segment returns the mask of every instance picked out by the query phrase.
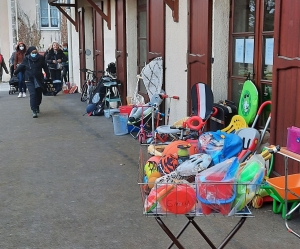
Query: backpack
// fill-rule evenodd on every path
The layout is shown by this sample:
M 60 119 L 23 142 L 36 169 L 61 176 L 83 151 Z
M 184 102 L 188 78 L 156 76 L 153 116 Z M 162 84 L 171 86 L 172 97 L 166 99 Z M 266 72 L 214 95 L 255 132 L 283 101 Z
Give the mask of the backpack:
M 238 135 L 230 133 L 230 134 L 219 130 L 215 132 L 204 132 L 199 136 L 198 145 L 199 152 L 208 154 L 212 157 L 212 161 L 213 165 L 215 165 L 239 154 L 243 148 L 243 141 Z
M 88 116 L 100 116 L 104 115 L 105 104 L 104 101 L 100 101 L 102 102 L 92 103 L 88 104 L 86 110 L 86 114 L 87 112 Z
M 0 55 L 0 65 L 1 65 L 3 61 L 3 57 L 1 53 Z

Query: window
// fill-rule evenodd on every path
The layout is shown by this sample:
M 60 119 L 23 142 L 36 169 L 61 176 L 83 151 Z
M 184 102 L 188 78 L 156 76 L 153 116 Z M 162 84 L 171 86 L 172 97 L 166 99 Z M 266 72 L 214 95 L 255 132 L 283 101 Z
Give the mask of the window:
M 40 16 L 41 20 L 40 24 L 42 29 L 59 29 L 59 13 L 58 9 L 54 6 L 52 6 L 48 5 L 48 0 L 40 0 Z

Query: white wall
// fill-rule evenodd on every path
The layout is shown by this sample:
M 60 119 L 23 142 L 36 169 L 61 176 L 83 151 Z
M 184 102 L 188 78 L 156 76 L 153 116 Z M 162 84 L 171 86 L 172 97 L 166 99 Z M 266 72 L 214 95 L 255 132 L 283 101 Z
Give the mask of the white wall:
M 212 65 L 212 89 L 214 94 L 214 98 L 215 102 L 227 99 L 228 79 L 227 80 L 228 64 L 229 26 L 229 20 L 230 0 L 213 0 L 213 7 L 212 44 L 212 57 L 214 58 L 214 62 Z
M 93 43 L 93 8 L 91 7 L 85 7 L 85 48 L 86 52 L 88 49 L 91 53 L 91 55 L 87 55 L 86 53 L 86 68 L 93 70 L 94 68 L 94 59 L 93 52 L 94 54 Z
M 165 67 L 165 78 L 166 94 L 173 96 L 179 96 L 179 100 L 172 100 L 170 105 L 170 99 L 165 99 L 166 108 L 170 107 L 170 124 L 171 124 L 187 115 L 187 73 L 186 71 L 187 67 L 186 63 L 187 41 L 187 1 L 179 1 L 179 22 L 174 22 L 171 9 L 166 5 L 166 44 Z
M 71 33 L 72 39 L 70 40 L 71 42 L 71 44 L 69 44 L 69 48 L 71 47 L 72 52 L 71 57 L 69 55 L 69 67 L 72 67 L 73 75 L 70 75 L 70 83 L 73 84 L 73 83 L 77 85 L 79 88 L 80 84 L 80 75 L 79 71 L 80 67 L 79 52 L 79 34 L 80 33 L 76 32 L 74 25 L 71 25 Z M 71 16 L 74 21 L 75 19 L 75 15 L 77 15 L 77 10 L 74 9 L 76 8 L 70 8 Z M 74 3 L 74 0 L 71 0 L 71 3 Z M 70 50 L 69 49 L 69 54 L 70 54 Z M 78 90 L 80 91 L 80 87 Z M 73 81 L 71 80 L 72 78 L 73 80 Z
M 116 38 L 115 31 L 116 33 L 115 26 L 115 1 L 111 1 L 111 30 L 109 30 L 107 26 L 107 22 L 104 21 L 104 29 L 103 27 L 104 35 L 104 67 L 106 68 L 109 63 L 111 62 L 115 62 L 115 56 L 116 42 Z M 107 13 L 107 8 L 106 10 L 107 5 L 108 4 L 104 3 L 104 13 Z
M 136 79 L 137 69 L 137 15 L 137 7 L 136 0 L 130 0 L 126 2 L 126 40 L 128 57 L 127 58 L 127 88 L 128 96 L 133 96 L 136 85 L 137 77 Z
M 11 5 L 9 0 L 5 1 L 1 1 L 1 6 L 0 10 L 1 22 L 0 43 L 0 52 L 3 56 L 7 67 L 9 71 L 9 63 L 8 63 L 10 56 L 13 51 L 12 36 L 12 32 L 11 28 L 10 28 L 12 24 L 11 13 Z M 10 75 L 5 73 L 5 70 L 3 70 L 3 74 L 2 79 L 4 81 L 8 81 L 10 77 Z

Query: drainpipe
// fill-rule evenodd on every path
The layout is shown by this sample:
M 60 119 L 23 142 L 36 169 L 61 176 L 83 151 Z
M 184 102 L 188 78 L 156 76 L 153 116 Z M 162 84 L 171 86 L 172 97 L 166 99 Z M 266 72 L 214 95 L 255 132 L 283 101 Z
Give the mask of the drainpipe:
M 14 1 L 15 16 L 14 16 L 15 18 L 14 23 L 15 29 L 16 33 L 15 31 L 16 36 L 14 40 L 14 43 L 17 44 L 19 38 L 17 37 L 19 37 L 18 34 L 18 11 L 17 0 Z
M 73 73 L 73 62 L 72 45 L 72 34 L 71 25 L 72 25 L 70 21 L 68 19 L 67 21 L 67 25 L 68 43 L 68 52 L 69 70 L 69 79 L 70 83 L 72 83 L 74 82 Z M 71 11 L 70 7 L 67 7 L 66 9 L 66 13 L 69 15 L 71 15 Z M 70 0 L 67 2 L 70 3 Z

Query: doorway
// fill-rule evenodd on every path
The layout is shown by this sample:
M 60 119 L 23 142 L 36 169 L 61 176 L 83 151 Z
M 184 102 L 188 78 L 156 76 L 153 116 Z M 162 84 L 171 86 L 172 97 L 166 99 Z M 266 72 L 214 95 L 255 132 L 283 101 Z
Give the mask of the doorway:
M 229 91 L 228 96 L 232 100 L 238 105 L 244 81 L 249 76 L 256 86 L 258 90 L 260 103 L 271 99 L 272 93 L 273 60 L 274 42 L 274 26 L 275 0 L 234 0 L 231 2 L 230 23 L 230 35 L 228 83 L 228 87 Z M 269 105 L 264 112 L 263 118 L 261 122 L 265 123 L 266 118 L 271 109 Z

